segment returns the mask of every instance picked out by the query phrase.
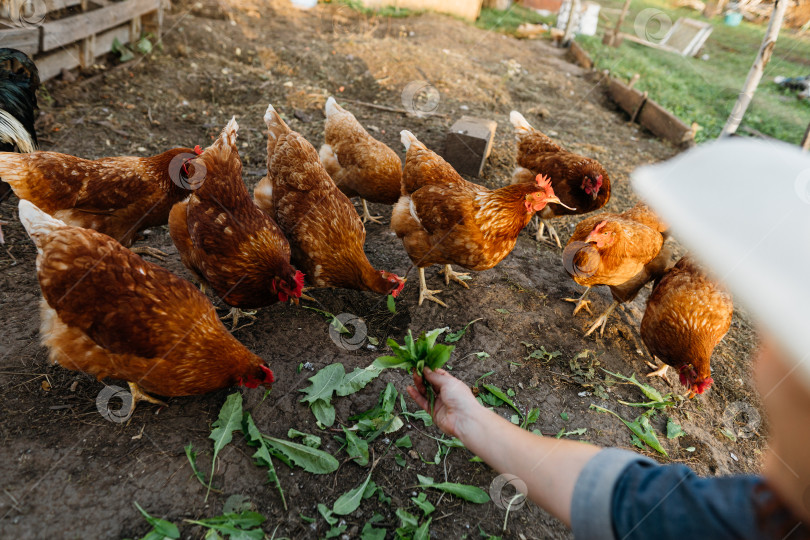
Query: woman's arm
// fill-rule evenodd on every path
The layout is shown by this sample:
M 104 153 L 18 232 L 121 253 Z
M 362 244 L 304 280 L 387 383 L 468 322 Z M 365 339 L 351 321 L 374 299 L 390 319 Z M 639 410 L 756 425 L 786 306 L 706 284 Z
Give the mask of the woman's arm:
M 427 367 L 424 374 L 436 393 L 433 415 L 434 421 L 441 430 L 449 435 L 458 437 L 467 448 L 500 473 L 511 473 L 524 481 L 528 489 L 527 496 L 535 503 L 548 511 L 569 526 L 571 525 L 571 504 L 574 487 L 581 471 L 589 460 L 600 451 L 599 447 L 567 440 L 547 438 L 535 435 L 515 425 L 482 406 L 475 398 L 467 385 L 440 369 L 434 372 Z M 414 375 L 415 386 L 408 387 L 408 393 L 423 409 L 430 412 L 424 383 L 420 377 Z

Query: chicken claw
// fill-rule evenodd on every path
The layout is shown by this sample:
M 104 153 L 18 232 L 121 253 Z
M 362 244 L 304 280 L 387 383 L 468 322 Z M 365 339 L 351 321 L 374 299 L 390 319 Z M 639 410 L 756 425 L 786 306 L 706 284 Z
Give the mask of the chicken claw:
M 445 303 L 433 295 L 434 293 L 438 293 L 442 290 L 428 290 L 425 279 L 424 268 L 419 268 L 420 286 L 419 300 L 418 305 L 422 306 L 422 304 L 425 299 L 433 301 L 446 308 L 449 306 Z
M 168 407 L 168 404 L 149 395 L 143 392 L 136 383 L 128 382 L 128 384 L 132 398 L 131 412 L 134 412 L 136 405 L 138 401 L 144 401 L 152 403 L 164 407 Z
M 591 301 L 585 299 L 592 287 L 588 287 L 579 299 L 563 298 L 564 301 L 576 303 L 573 315 L 576 315 L 581 309 L 585 309 L 590 315 L 594 315 L 593 314 L 590 308 Z
M 238 308 L 234 307 L 225 315 L 219 320 L 224 321 L 228 319 L 233 319 L 233 324 L 231 328 L 231 332 L 250 326 L 255 323 L 257 310 L 249 311 L 244 311 Z M 240 327 L 237 327 L 240 317 L 244 317 L 252 320 L 253 321 Z
M 361 198 L 361 202 L 363 207 L 363 212 L 362 221 L 363 223 L 370 222 L 380 224 L 384 223 L 381 221 L 382 216 L 373 216 L 369 211 L 366 200 Z
M 601 327 L 600 332 L 600 336 L 603 336 L 605 327 L 608 319 L 610 315 L 615 309 L 619 304 L 619 302 L 614 301 L 607 309 L 594 323 L 585 334 L 586 337 L 593 333 L 597 328 Z
M 539 220 L 538 229 L 535 238 L 538 242 L 542 241 L 554 245 L 552 244 L 556 243 L 557 247 L 561 249 L 561 242 L 557 232 L 554 226 L 547 222 L 546 220 L 541 219 Z M 549 239 L 544 238 L 544 231 L 547 226 L 548 229 Z
M 162 251 L 148 246 L 144 246 L 142 247 L 136 247 L 130 248 L 130 251 L 137 254 L 150 256 L 160 260 L 164 261 L 168 255 Z
M 662 363 L 662 365 L 652 372 L 645 375 L 648 377 L 659 377 L 666 381 L 671 387 L 672 384 L 666 375 L 669 367 L 666 363 Z M 646 363 L 651 367 L 655 369 L 655 365 L 649 362 Z
M 470 274 L 468 273 L 462 273 L 456 272 L 452 270 L 451 265 L 447 264 L 439 273 L 444 275 L 445 279 L 446 285 L 449 285 L 451 279 L 457 282 L 463 286 L 469 289 L 469 287 L 465 281 L 471 279 Z M 439 291 L 433 291 L 436 292 L 441 292 Z

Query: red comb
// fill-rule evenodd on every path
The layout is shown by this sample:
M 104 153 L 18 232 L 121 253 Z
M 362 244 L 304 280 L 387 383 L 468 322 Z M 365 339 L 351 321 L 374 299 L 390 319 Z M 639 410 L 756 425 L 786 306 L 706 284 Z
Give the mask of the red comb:
M 198 155 L 202 154 L 202 150 L 200 145 L 196 145 L 194 148 L 194 152 Z
M 294 280 L 296 285 L 295 291 L 293 291 L 295 297 L 300 297 L 302 293 L 304 285 L 305 278 L 305 274 L 303 274 L 300 270 L 296 270 L 296 272 L 294 276 Z
M 536 177 L 536 182 L 538 186 L 538 187 L 545 188 L 549 187 L 551 183 L 550 178 L 542 174 L 538 174 Z
M 265 375 L 264 380 L 263 382 L 266 384 L 270 383 L 274 383 L 275 381 L 274 375 L 271 369 L 265 365 L 260 366 L 263 371 Z

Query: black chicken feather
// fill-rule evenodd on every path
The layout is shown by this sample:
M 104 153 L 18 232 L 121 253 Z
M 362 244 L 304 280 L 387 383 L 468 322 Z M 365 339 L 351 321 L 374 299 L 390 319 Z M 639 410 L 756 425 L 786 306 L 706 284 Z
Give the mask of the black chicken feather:
M 37 106 L 36 92 L 40 83 L 38 69 L 32 60 L 24 53 L 16 49 L 0 48 L 0 151 L 9 152 L 29 152 L 35 150 L 38 142 L 34 125 Z M 10 186 L 0 180 L 0 201 L 10 192 Z

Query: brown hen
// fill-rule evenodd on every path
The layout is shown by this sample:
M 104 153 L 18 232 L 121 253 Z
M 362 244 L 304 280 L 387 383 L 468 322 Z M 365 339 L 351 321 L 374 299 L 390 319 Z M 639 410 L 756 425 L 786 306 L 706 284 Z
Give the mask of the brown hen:
M 369 221 L 380 223 L 380 216 L 372 216 L 369 212 L 366 201 L 391 205 L 396 203 L 400 195 L 402 171 L 402 162 L 395 152 L 385 144 L 373 138 L 356 119 L 352 113 L 347 111 L 338 105 L 332 96 L 326 102 L 325 144 L 320 148 L 320 158 L 327 171 L 339 189 L 349 197 L 360 196 L 363 208 L 363 222 Z
M 601 326 L 600 335 L 603 335 L 608 317 L 619 304 L 633 300 L 644 285 L 662 275 L 671 264 L 671 249 L 664 245 L 667 236 L 666 225 L 645 205 L 640 203 L 621 214 L 601 214 L 587 218 L 578 224 L 563 253 L 563 263 L 566 270 L 577 283 L 588 288 L 578 300 L 564 299 L 577 303 L 574 314 L 583 308 L 590 312 L 589 301 L 585 299 L 591 287 L 598 285 L 609 285 L 614 302 L 594 323 L 584 335 L 589 335 Z
M 241 315 L 254 316 L 241 309 L 263 307 L 279 301 L 295 300 L 301 296 L 304 276 L 290 265 L 290 247 L 280 228 L 269 216 L 254 204 L 242 179 L 242 165 L 236 145 L 238 126 L 236 120 L 232 119 L 215 142 L 190 163 L 195 169 L 205 172 L 204 180 L 188 199 L 175 205 L 169 216 L 170 233 L 184 263 L 202 283 L 211 287 L 217 295 L 233 308 L 227 317 L 232 317 L 234 330 Z
M 373 269 L 364 252 L 365 229 L 351 202 L 337 187 L 324 168 L 315 149 L 298 133 L 290 129 L 270 104 L 264 117 L 269 133 L 267 148 L 268 156 L 268 173 L 254 188 L 254 199 L 257 205 L 275 219 L 290 242 L 293 263 L 306 274 L 307 280 L 315 287 L 330 287 L 363 290 L 397 296 L 404 285 L 404 280 L 395 274 Z
M 714 349 L 730 328 L 733 311 L 732 297 L 707 275 L 697 262 L 687 255 L 666 273 L 651 293 L 641 324 L 641 337 L 651 354 L 664 362 L 662 368 L 648 375 L 664 376 L 669 365 L 678 371 L 681 383 L 690 389 L 691 397 L 704 392 L 712 383 L 710 360 Z
M 452 279 L 467 287 L 468 274 L 453 272 L 451 265 L 456 264 L 471 270 L 480 271 L 492 268 L 511 252 L 521 231 L 536 212 L 543 209 L 549 203 L 560 203 L 547 180 L 540 175 L 533 184 L 523 183 L 503 187 L 493 191 L 465 180 L 443 159 L 420 142 L 408 131 L 402 131 L 402 140 L 407 150 L 402 186 L 402 196 L 394 208 L 391 226 L 401 240 L 414 265 L 419 268 L 420 284 L 419 305 L 426 299 L 447 307 L 445 303 L 434 296 L 438 291 L 427 290 L 424 269 L 434 264 L 443 264 L 446 284 Z
M 126 380 L 131 388 L 134 407 L 138 400 L 158 401 L 140 390 L 166 396 L 178 396 L 199 394 L 234 385 L 268 386 L 274 381 L 272 372 L 264 361 L 241 345 L 225 328 L 216 316 L 215 307 L 193 285 L 166 270 L 139 257 L 110 237 L 92 230 L 69 226 L 45 213 L 26 200 L 20 200 L 20 219 L 37 247 L 37 270 L 43 298 L 40 304 L 42 343 L 50 349 L 50 360 L 68 369 L 85 372 L 100 379 L 109 378 Z
M 556 216 L 586 214 L 602 208 L 610 199 L 610 179 L 603 166 L 597 161 L 566 150 L 543 133 L 533 128 L 519 112 L 511 111 L 510 120 L 514 127 L 518 143 L 517 152 L 517 169 L 513 172 L 512 183 L 523 182 L 533 182 L 537 174 L 542 174 L 550 178 L 554 191 L 564 205 L 549 206 L 539 212 L 540 222 L 536 237 L 538 241 L 542 239 L 544 229 L 548 227 L 550 237 L 561 248 L 559 237 L 554 227 L 546 221 Z
M 138 232 L 147 228 L 166 224 L 172 206 L 187 197 L 196 180 L 194 173 L 185 163 L 194 157 L 198 147 L 194 150 L 187 148 L 176 148 L 152 157 L 117 157 L 88 160 L 60 153 L 39 151 L 23 154 L 0 152 L 0 177 L 9 184 L 20 199 L 28 200 L 47 213 L 69 225 L 96 230 L 112 237 L 125 246 L 131 246 Z M 150 248 L 142 248 L 135 251 L 160 257 L 165 254 Z

